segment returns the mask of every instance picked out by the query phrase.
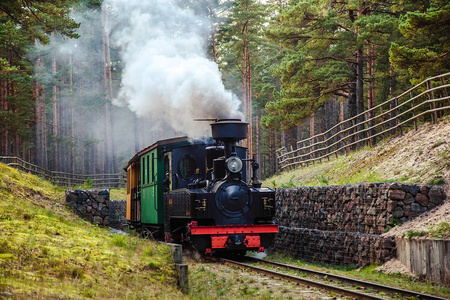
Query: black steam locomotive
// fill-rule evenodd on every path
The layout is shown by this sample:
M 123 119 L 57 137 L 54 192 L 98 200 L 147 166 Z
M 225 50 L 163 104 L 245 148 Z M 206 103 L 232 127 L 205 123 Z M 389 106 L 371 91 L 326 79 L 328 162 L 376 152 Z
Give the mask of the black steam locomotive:
M 127 219 L 130 225 L 144 234 L 156 237 L 164 237 L 167 242 L 189 242 L 198 250 L 205 253 L 224 251 L 238 253 L 244 253 L 248 250 L 262 251 L 270 245 L 279 227 L 272 222 L 275 213 L 274 190 L 267 188 L 262 188 L 255 175 L 258 165 L 253 159 L 246 159 L 246 149 L 236 145 L 239 141 L 246 138 L 248 124 L 237 119 L 224 119 L 212 123 L 212 138 L 207 141 L 190 142 L 187 138 L 178 138 L 160 141 L 136 154 L 129 162 L 127 168 Z M 253 172 L 250 185 L 246 183 L 246 163 L 251 163 Z

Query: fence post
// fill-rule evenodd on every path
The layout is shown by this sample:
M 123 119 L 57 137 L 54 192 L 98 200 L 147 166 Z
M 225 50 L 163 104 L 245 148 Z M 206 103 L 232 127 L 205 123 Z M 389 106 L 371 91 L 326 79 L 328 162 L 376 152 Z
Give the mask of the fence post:
M 431 102 L 430 103 L 430 109 L 433 110 L 436 108 L 436 105 L 434 101 L 434 91 L 429 91 L 428 94 L 428 98 Z M 436 111 L 432 111 L 431 114 L 432 123 L 435 124 L 437 121 L 437 115 Z M 432 81 L 430 80 L 428 81 L 427 82 L 427 89 L 430 90 L 432 89 Z
M 443 95 L 444 97 L 448 97 L 449 94 L 448 93 L 447 87 L 441 90 L 443 90 Z M 444 81 L 444 79 L 445 78 L 441 77 L 441 84 L 443 85 L 447 84 Z M 450 99 L 447 100 L 447 105 L 450 106 Z M 444 114 L 442 115 L 445 115 L 445 111 L 441 112 Z
M 414 106 L 414 101 L 411 101 L 411 109 L 413 117 L 415 117 Z M 414 119 L 413 121 L 414 125 L 415 131 L 417 131 L 417 122 L 415 118 Z M 410 99 L 412 99 L 412 93 L 410 90 Z

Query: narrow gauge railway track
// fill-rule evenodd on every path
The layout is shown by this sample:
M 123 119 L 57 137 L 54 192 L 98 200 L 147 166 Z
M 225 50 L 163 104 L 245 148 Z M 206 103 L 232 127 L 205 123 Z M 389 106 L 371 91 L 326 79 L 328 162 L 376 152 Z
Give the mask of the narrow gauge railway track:
M 246 260 L 252 262 L 260 263 L 288 270 L 295 271 L 337 282 L 344 283 L 353 287 L 359 287 L 372 290 L 376 292 L 382 292 L 390 295 L 391 296 L 402 296 L 407 298 L 420 299 L 446 300 L 448 298 L 443 298 L 436 296 L 416 292 L 392 287 L 359 280 L 327 273 L 317 271 L 265 260 L 249 257 L 245 257 Z M 377 295 L 366 293 L 348 288 L 337 287 L 336 284 L 329 284 L 322 281 L 318 281 L 301 277 L 290 275 L 276 271 L 270 270 L 245 263 L 222 258 L 218 260 L 225 264 L 232 265 L 259 273 L 278 278 L 297 283 L 323 289 L 345 296 L 353 297 L 357 299 L 385 299 Z

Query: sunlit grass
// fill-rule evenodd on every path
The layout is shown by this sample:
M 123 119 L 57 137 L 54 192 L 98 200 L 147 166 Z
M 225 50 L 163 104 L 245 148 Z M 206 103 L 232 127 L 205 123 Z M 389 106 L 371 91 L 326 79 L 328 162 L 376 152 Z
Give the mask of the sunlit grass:
M 125 200 L 126 198 L 126 189 L 110 189 L 110 199 L 113 200 Z
M 136 236 L 117 235 L 109 234 L 109 229 L 92 225 L 76 216 L 64 204 L 64 189 L 56 187 L 37 177 L 22 173 L 0 163 L 0 291 L 11 293 L 15 299 L 37 298 L 41 299 L 56 298 L 138 299 L 159 298 L 165 299 L 184 298 L 176 285 L 176 274 L 169 249 L 166 245 L 142 239 Z

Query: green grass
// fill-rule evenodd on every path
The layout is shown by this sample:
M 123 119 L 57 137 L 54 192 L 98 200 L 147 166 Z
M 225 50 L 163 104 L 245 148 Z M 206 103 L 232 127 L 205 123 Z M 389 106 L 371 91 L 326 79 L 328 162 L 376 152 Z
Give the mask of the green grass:
M 0 164 L 0 293 L 11 293 L 14 299 L 36 299 L 63 298 L 80 299 L 84 298 L 103 299 L 124 299 L 159 298 L 163 299 L 184 298 L 176 285 L 176 274 L 168 246 L 131 236 L 113 235 L 108 233 L 108 229 L 92 225 L 76 216 L 64 205 L 64 191 L 36 177 L 23 173 Z
M 284 172 L 264 180 L 261 185 L 274 188 L 287 187 L 309 186 L 330 185 L 344 185 L 363 182 L 375 182 L 392 181 L 396 180 L 385 178 L 384 174 L 380 174 L 371 169 L 369 164 L 367 165 L 362 162 L 357 161 L 359 151 L 345 156 L 334 157 L 329 160 L 325 160 L 321 163 L 314 164 L 293 170 Z M 397 178 L 397 181 L 401 181 L 401 178 Z
M 126 189 L 110 189 L 110 199 L 113 200 L 125 200 L 126 198 Z
M 434 238 L 444 239 L 445 238 L 450 238 L 450 223 L 444 222 L 440 222 L 439 224 L 431 227 L 430 230 L 429 235 Z

